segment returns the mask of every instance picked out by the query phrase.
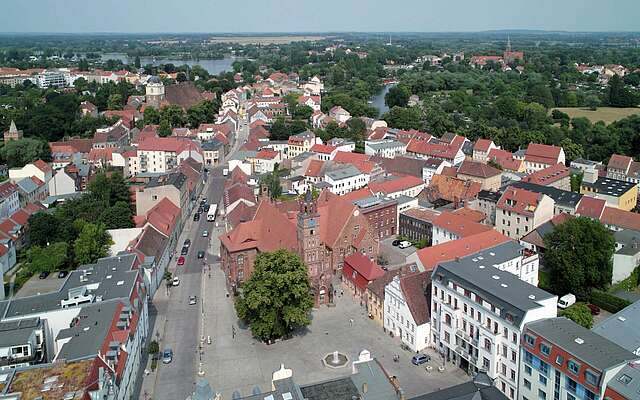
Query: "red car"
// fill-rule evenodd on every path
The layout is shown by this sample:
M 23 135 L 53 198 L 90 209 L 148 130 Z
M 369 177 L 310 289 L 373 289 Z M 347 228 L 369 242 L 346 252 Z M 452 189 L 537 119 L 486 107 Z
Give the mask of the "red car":
M 599 315 L 600 313 L 600 309 L 597 305 L 591 304 L 587 304 L 587 306 L 589 309 L 592 315 Z
M 181 266 L 184 265 L 185 261 L 185 258 L 182 256 L 180 256 L 177 261 L 177 265 Z

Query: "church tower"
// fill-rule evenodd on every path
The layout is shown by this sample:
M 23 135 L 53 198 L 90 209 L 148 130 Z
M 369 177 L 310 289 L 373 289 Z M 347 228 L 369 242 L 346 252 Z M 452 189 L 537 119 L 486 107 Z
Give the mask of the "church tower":
M 317 201 L 313 199 L 311 191 L 307 191 L 304 196 L 298 200 L 299 206 L 299 212 L 297 218 L 297 233 L 298 251 L 299 255 L 308 267 L 309 274 L 313 281 L 316 277 L 323 273 L 324 257 L 324 253 L 319 234 L 319 214 L 317 210 Z

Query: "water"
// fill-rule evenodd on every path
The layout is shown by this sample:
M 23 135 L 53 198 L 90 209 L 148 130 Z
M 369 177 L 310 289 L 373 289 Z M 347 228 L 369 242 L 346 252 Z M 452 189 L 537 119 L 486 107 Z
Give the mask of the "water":
M 176 66 L 187 65 L 191 66 L 198 65 L 205 69 L 210 74 L 215 75 L 232 70 L 232 63 L 237 59 L 233 57 L 226 57 L 222 59 L 213 59 L 187 60 L 165 58 L 141 57 L 140 62 L 142 67 L 149 64 L 156 66 L 163 64 L 173 64 Z M 101 59 L 105 61 L 109 59 L 118 60 L 125 64 L 129 64 L 134 62 L 134 58 L 129 58 L 126 54 L 120 53 L 105 53 L 101 55 Z
M 381 116 L 385 113 L 389 111 L 389 109 L 385 102 L 385 96 L 389 91 L 395 84 L 389 84 L 384 86 L 382 90 L 375 96 L 371 98 L 371 105 L 379 110 L 379 116 Z

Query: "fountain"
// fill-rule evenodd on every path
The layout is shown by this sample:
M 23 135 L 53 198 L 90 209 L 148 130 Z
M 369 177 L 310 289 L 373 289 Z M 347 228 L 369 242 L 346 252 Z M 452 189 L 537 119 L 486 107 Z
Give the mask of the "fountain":
M 335 369 L 344 367 L 349 363 L 349 358 L 344 354 L 336 350 L 331 353 L 326 354 L 323 358 L 322 361 L 325 366 L 326 367 Z

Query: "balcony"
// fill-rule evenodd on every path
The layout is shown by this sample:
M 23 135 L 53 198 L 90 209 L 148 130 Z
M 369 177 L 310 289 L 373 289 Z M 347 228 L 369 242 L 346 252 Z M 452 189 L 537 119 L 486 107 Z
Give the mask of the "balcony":
M 466 342 L 474 346 L 474 347 L 478 347 L 478 339 L 472 337 L 464 331 L 460 329 L 456 330 L 456 336 L 460 338 Z

